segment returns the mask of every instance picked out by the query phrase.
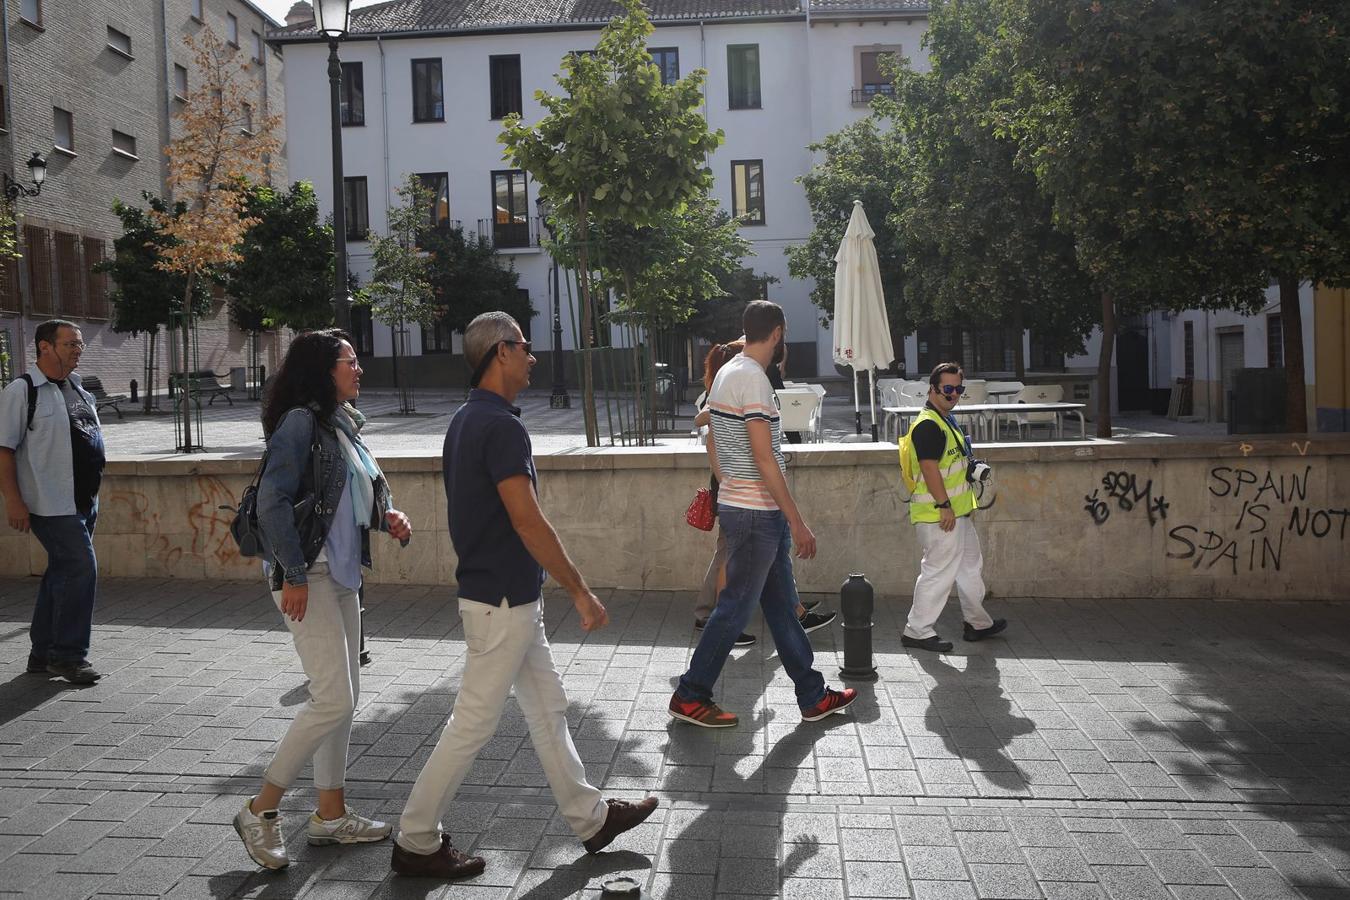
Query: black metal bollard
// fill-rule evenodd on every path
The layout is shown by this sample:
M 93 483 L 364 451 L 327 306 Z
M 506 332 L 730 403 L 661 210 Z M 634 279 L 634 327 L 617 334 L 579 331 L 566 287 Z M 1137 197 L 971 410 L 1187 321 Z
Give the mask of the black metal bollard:
M 130 382 L 130 403 L 134 404 L 138 402 L 138 383 L 136 379 L 132 379 Z
M 878 674 L 873 664 L 872 639 L 874 596 L 872 587 L 863 574 L 850 574 L 840 591 L 840 604 L 843 617 L 844 645 L 844 665 L 840 671 L 840 678 L 847 681 L 871 682 L 878 680 Z

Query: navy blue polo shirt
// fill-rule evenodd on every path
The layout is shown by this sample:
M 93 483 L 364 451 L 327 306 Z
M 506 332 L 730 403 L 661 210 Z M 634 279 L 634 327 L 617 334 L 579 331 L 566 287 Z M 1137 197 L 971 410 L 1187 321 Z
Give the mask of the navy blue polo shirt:
M 516 533 L 496 487 L 502 480 L 524 474 L 537 486 L 530 436 L 520 418 L 520 411 L 495 392 L 473 388 L 466 403 L 451 417 L 443 448 L 443 475 L 447 500 L 449 531 L 458 559 L 456 574 L 458 597 L 498 605 L 504 597 L 512 607 L 539 600 L 545 574 Z

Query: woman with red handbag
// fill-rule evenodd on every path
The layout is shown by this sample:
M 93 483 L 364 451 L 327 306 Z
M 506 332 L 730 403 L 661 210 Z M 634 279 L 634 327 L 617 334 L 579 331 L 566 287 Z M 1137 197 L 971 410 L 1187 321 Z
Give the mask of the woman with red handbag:
M 716 375 L 723 365 L 744 350 L 744 337 L 727 343 L 713 345 L 705 358 L 703 382 L 706 390 L 694 401 L 698 411 L 694 420 L 701 443 L 707 443 L 710 414 L 706 408 L 707 396 Z M 695 629 L 702 629 L 717 603 L 717 598 L 725 582 L 726 546 L 720 527 L 717 534 L 715 551 L 700 589 L 695 608 Z M 710 488 L 700 489 L 686 513 L 686 522 L 702 530 L 712 530 L 716 515 L 718 491 L 718 482 L 715 474 L 710 474 Z M 816 600 L 808 607 L 799 600 L 795 611 L 807 633 L 823 628 L 832 622 L 837 615 L 832 611 L 818 613 L 813 610 L 820 602 Z M 735 642 L 736 647 L 752 646 L 757 640 L 754 635 L 742 633 Z

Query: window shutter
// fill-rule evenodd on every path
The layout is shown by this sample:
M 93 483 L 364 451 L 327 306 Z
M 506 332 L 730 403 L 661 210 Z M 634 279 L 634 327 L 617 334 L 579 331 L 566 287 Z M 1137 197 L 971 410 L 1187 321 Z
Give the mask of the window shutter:
M 94 267 L 106 259 L 106 245 L 102 238 L 84 237 L 83 243 L 87 301 L 86 315 L 90 318 L 108 319 L 108 273 L 94 271 Z
M 48 229 L 25 224 L 24 233 L 25 257 L 27 264 L 31 305 L 31 312 L 38 315 L 51 316 L 54 311 L 51 264 L 52 254 Z

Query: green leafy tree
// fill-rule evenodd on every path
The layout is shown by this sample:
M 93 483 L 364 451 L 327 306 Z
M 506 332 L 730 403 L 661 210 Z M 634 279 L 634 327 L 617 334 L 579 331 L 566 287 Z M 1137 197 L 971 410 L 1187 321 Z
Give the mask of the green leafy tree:
M 742 332 L 742 318 L 746 304 L 753 300 L 768 299 L 768 286 L 779 281 L 774 276 L 757 273 L 752 268 L 739 268 L 721 275 L 718 280 L 720 295 L 709 298 L 700 304 L 685 324 L 685 329 L 690 336 L 701 338 L 710 342 L 724 342 L 735 339 Z
M 835 258 L 847 227 L 855 200 L 860 200 L 876 235 L 874 240 L 893 339 L 899 347 L 899 340 L 928 318 L 928 311 L 913 300 L 904 301 L 905 250 L 892 220 L 898 210 L 897 201 L 908 196 L 909 173 L 905 166 L 902 134 L 881 117 L 876 115 L 854 122 L 809 148 L 824 158 L 798 180 L 803 185 L 814 225 L 805 243 L 786 249 L 791 277 L 814 280 L 811 301 L 823 311 L 822 321 L 825 325 L 833 318 Z
M 188 288 L 186 274 L 164 270 L 161 264 L 165 251 L 178 242 L 161 224 L 167 219 L 186 212 L 185 203 L 170 204 L 158 197 L 143 193 L 146 209 L 113 201 L 113 212 L 121 221 L 123 233 L 113 241 L 113 255 L 95 266 L 95 270 L 111 276 L 112 329 L 117 333 L 146 334 L 148 343 L 145 378 L 145 410 L 150 411 L 153 402 L 156 338 L 161 327 L 167 326 L 172 315 L 180 311 Z M 193 313 L 199 316 L 208 314 L 211 307 L 210 284 L 209 280 L 197 280 L 192 287 Z
M 1017 81 L 1012 97 L 995 103 L 991 111 L 996 133 L 1018 139 L 1020 163 L 1029 167 L 1052 202 L 1055 222 L 1072 236 L 1078 261 L 1100 302 L 1102 337 L 1098 371 L 1097 435 L 1111 437 L 1110 370 L 1118 316 L 1155 309 L 1189 307 L 1255 309 L 1261 301 L 1267 277 L 1253 270 L 1238 247 L 1194 216 L 1188 197 L 1190 170 L 1169 157 L 1169 141 L 1186 144 L 1169 109 L 1192 98 L 1190 89 L 1175 73 L 1176 60 L 1186 52 L 1169 32 L 1168 7 L 1185 8 L 1192 15 L 1210 15 L 1213 4 L 1145 2 L 1130 4 L 1128 12 L 1117 5 L 1075 0 L 1001 0 L 1000 38 L 1009 42 Z
M 1302 281 L 1343 284 L 1350 280 L 1350 5 L 1332 0 L 1234 0 L 1222 3 L 1141 1 L 1127 11 L 1112 3 L 1061 14 L 1083 39 L 1072 44 L 1074 65 L 1085 56 L 1085 44 L 1110 38 L 1094 51 L 1096 66 L 1113 67 L 1135 60 L 1134 89 L 1151 133 L 1171 136 L 1155 148 L 1156 164 L 1173 173 L 1188 221 L 1240 260 L 1235 265 L 1264 285 L 1268 277 L 1278 280 L 1286 373 L 1288 432 L 1307 431 L 1302 319 L 1297 289 Z M 1096 88 L 1105 77 L 1097 67 L 1084 66 L 1089 89 Z
M 478 235 L 467 235 L 461 227 L 441 227 L 425 229 L 419 239 L 421 248 L 426 254 L 427 272 L 436 304 L 446 310 L 440 322 L 461 334 L 478 314 L 496 310 L 505 311 L 521 322 L 528 322 L 535 312 L 528 299 L 522 296 L 518 288 L 519 275 L 511 264 L 503 266 L 490 241 Z
M 320 219 L 317 199 L 310 182 L 297 182 L 286 191 L 263 185 L 254 185 L 247 192 L 244 215 L 253 220 L 238 248 L 239 259 L 226 269 L 227 288 L 232 298 L 231 310 L 237 325 L 246 332 L 281 327 L 303 330 L 332 326 L 333 318 L 331 287 L 333 270 L 333 238 L 331 226 Z
M 878 112 L 894 121 L 903 138 L 900 151 L 907 177 L 903 193 L 895 197 L 894 229 L 905 252 L 904 292 L 907 304 L 930 311 L 937 320 L 1001 322 L 1014 333 L 1014 370 L 1019 379 L 1026 375 L 1021 336 L 1028 327 L 1058 353 L 1080 353 L 1098 317 L 1089 279 L 1079 267 L 1072 238 L 1054 224 L 1052 204 L 1031 173 L 1017 164 L 1018 143 L 996 133 L 987 111 L 1012 94 L 1011 47 L 999 38 L 1000 21 L 992 0 L 933 3 L 925 41 L 931 65 L 929 72 L 897 71 L 895 99 L 877 98 Z
M 429 215 L 435 198 L 416 175 L 409 175 L 397 192 L 401 202 L 390 208 L 387 217 L 387 234 L 379 235 L 372 232 L 369 237 L 373 261 L 371 280 L 357 300 L 370 306 L 374 318 L 390 326 L 394 332 L 393 361 L 395 384 L 400 396 L 400 413 L 407 414 L 414 412 L 413 389 L 399 365 L 399 357 L 407 355 L 408 348 L 402 345 L 410 325 L 432 327 L 447 312 L 436 296 L 431 279 L 429 261 L 421 246 L 430 228 Z
M 562 61 L 561 95 L 535 92 L 547 115 L 531 128 L 518 115 L 507 117 L 500 139 L 512 164 L 533 174 L 540 196 L 554 206 L 554 220 L 560 225 L 569 221 L 577 248 L 583 376 L 583 407 L 588 445 L 599 443 L 595 409 L 592 349 L 597 293 L 593 280 L 591 229 L 615 220 L 636 227 L 655 225 L 661 216 L 708 191 L 713 180 L 705 159 L 722 141 L 721 132 L 711 133 L 701 112 L 704 71 L 697 69 L 673 85 L 665 86 L 644 45 L 653 28 L 640 0 L 619 0 L 623 11 L 604 28 L 594 54 L 571 54 Z

